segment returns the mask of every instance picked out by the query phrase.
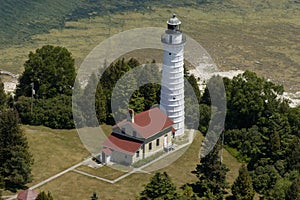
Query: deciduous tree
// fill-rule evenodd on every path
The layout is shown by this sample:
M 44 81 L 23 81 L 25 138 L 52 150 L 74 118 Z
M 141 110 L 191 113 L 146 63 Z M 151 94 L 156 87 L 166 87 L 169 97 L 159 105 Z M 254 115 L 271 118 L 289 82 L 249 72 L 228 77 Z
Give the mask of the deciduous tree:
M 39 49 L 34 52 L 30 52 L 27 60 L 24 65 L 25 70 L 24 71 L 20 78 L 20 82 L 17 87 L 16 96 L 26 96 L 28 97 L 32 95 L 32 89 L 34 89 L 36 98 L 51 98 L 61 94 L 68 95 L 72 95 L 72 88 L 74 84 L 75 76 L 76 76 L 74 64 L 74 60 L 71 55 L 71 54 L 66 48 L 57 46 L 46 45 Z

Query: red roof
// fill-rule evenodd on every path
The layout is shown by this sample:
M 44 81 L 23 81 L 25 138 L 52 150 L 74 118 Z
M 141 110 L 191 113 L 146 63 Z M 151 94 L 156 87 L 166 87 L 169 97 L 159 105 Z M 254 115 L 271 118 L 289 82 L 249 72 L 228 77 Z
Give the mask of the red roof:
M 28 190 L 30 189 L 26 190 L 25 190 L 18 193 L 17 199 L 20 200 L 35 200 L 37 198 L 38 194 L 38 193 L 32 190 Z
M 125 137 L 117 134 L 112 133 L 107 139 L 107 140 L 104 141 L 103 146 L 109 148 L 119 151 L 129 154 L 133 154 L 139 149 L 142 144 L 143 143 Z
M 109 148 L 105 148 L 102 150 L 106 155 L 110 155 L 112 152 Z
M 134 123 L 127 121 L 129 120 L 124 120 L 116 125 L 120 127 L 123 125 L 127 123 L 131 124 L 134 129 L 138 132 L 145 138 L 146 138 L 150 137 L 163 130 L 173 125 L 173 121 L 169 118 L 168 118 L 166 114 L 157 107 L 148 110 L 135 115 L 134 118 Z

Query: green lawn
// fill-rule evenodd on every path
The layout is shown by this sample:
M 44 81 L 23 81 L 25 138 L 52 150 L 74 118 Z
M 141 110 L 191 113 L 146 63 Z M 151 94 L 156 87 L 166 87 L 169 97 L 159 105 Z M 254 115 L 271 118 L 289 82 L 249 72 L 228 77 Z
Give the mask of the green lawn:
M 113 180 L 125 174 L 126 172 L 121 171 L 108 166 L 103 166 L 99 168 L 95 169 L 87 166 L 81 166 L 75 169 L 77 169 L 78 170 L 89 173 L 89 174 L 101 177 L 109 180 Z
M 55 130 L 43 127 L 23 126 L 25 132 L 29 142 L 30 148 L 35 160 L 33 171 L 34 181 L 29 186 L 47 178 L 81 161 L 89 155 L 83 147 L 75 130 Z M 150 178 L 157 170 L 149 173 L 140 173 L 131 175 L 114 184 L 108 183 L 73 172 L 68 173 L 38 188 L 37 191 L 51 191 L 55 199 L 88 199 L 91 194 L 96 191 L 101 199 L 135 199 L 135 196 L 142 190 L 144 185 L 149 182 Z M 198 158 L 200 147 L 203 137 L 198 131 L 195 139 L 191 145 L 184 153 L 181 157 L 177 159 L 170 165 L 158 170 L 159 172 L 166 171 L 178 188 L 185 183 L 192 182 L 197 180 L 196 176 L 191 173 L 199 162 Z M 77 169 L 91 174 L 110 179 L 115 179 L 125 173 L 105 166 L 98 169 L 93 169 L 86 166 L 82 166 Z M 224 150 L 224 162 L 230 169 L 227 178 L 230 183 L 237 177 L 240 164 L 230 155 Z M 153 166 L 149 166 L 146 170 L 154 170 Z M 110 126 L 106 126 L 102 129 L 110 130 Z M 164 163 L 164 160 L 159 161 Z
M 28 186 L 30 186 L 40 182 L 59 172 L 64 170 L 77 163 L 83 161 L 83 159 L 89 156 L 89 154 L 83 146 L 77 134 L 76 130 L 55 130 L 41 126 L 37 127 L 33 126 L 22 126 L 28 139 L 29 145 L 34 158 L 34 164 L 32 169 L 32 173 L 34 178 L 33 182 Z

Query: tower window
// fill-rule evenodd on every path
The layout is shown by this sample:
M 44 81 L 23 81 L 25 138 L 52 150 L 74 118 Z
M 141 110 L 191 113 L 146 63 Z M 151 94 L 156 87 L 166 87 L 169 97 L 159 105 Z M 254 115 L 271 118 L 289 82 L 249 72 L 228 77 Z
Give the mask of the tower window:
M 168 54 L 171 55 L 171 53 Z

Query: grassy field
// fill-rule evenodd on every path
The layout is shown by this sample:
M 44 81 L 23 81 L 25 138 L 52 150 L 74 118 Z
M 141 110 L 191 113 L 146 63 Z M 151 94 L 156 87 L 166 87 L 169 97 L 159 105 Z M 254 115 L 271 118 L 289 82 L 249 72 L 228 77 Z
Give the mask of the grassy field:
M 94 169 L 90 167 L 86 166 L 81 166 L 75 169 L 77 169 L 78 170 L 89 173 L 89 174 L 101 177 L 109 180 L 113 180 L 125 174 L 127 172 L 123 172 L 112 168 L 108 166 L 104 166 L 97 169 Z
M 29 52 L 46 44 L 59 45 L 65 46 L 72 52 L 78 67 L 85 57 L 95 46 L 108 37 L 125 30 L 143 27 L 165 27 L 165 22 L 170 16 L 172 12 L 176 12 L 182 21 L 182 30 L 187 34 L 197 40 L 210 54 L 221 70 L 235 69 L 250 70 L 257 72 L 260 75 L 279 83 L 284 84 L 286 91 L 296 91 L 300 90 L 300 56 L 299 52 L 300 32 L 300 13 L 298 9 L 274 6 L 268 6 L 250 3 L 235 0 L 228 5 L 216 5 L 181 7 L 174 8 L 162 7 L 153 7 L 153 12 L 143 12 L 131 11 L 125 12 L 87 19 L 82 19 L 71 22 L 67 22 L 64 29 L 52 29 L 49 34 L 45 34 L 35 35 L 30 43 L 12 46 L 8 48 L 0 49 L 1 57 L 0 64 L 0 68 L 11 71 L 15 73 L 21 73 L 23 64 L 26 59 Z M 142 61 L 154 59 L 161 60 L 161 52 L 146 53 L 138 51 L 129 55 L 136 57 Z
M 76 130 L 55 130 L 43 127 L 27 126 L 22 126 L 28 139 L 30 150 L 34 157 L 35 163 L 32 170 L 34 181 L 27 186 L 33 185 L 81 161 L 90 154 L 84 148 L 78 136 Z M 84 200 L 89 198 L 95 190 L 101 199 L 135 199 L 135 197 L 143 188 L 144 184 L 148 183 L 149 179 L 156 172 L 154 171 L 149 174 L 133 174 L 126 178 L 114 184 L 108 183 L 73 172 L 70 172 L 36 189 L 38 191 L 51 191 L 55 199 L 80 199 Z M 170 165 L 157 171 L 166 171 L 171 177 L 174 183 L 179 187 L 185 183 L 192 182 L 197 180 L 196 176 L 191 173 L 199 162 L 198 156 L 201 143 L 203 138 L 199 131 L 192 144 L 181 157 Z M 95 170 L 86 166 L 82 166 L 76 169 L 87 172 L 91 174 L 110 179 L 117 178 L 125 173 L 107 167 L 103 167 Z M 231 184 L 237 176 L 240 164 L 229 154 L 225 150 L 224 155 L 224 162 L 230 169 L 227 179 Z M 106 133 L 111 130 L 109 126 L 101 126 Z M 150 165 L 148 169 L 154 169 Z M 10 193 L 5 192 L 6 195 Z
M 66 169 L 71 166 L 80 162 L 85 158 L 89 156 L 89 154 L 86 150 L 81 143 L 77 134 L 76 130 L 55 130 L 45 127 L 23 126 L 23 128 L 28 139 L 30 150 L 34 157 L 34 163 L 33 167 L 32 172 L 34 178 L 33 182 L 29 184 L 29 186 L 33 185 L 57 173 Z

